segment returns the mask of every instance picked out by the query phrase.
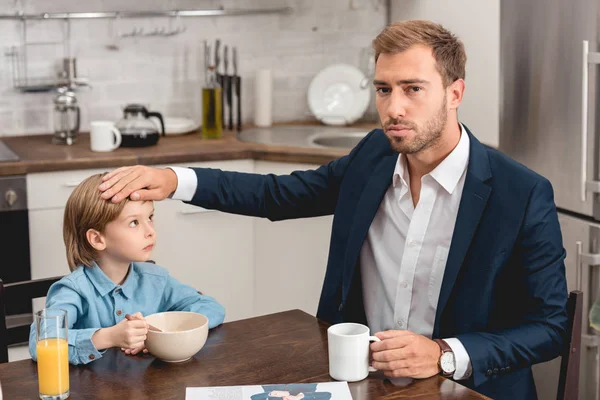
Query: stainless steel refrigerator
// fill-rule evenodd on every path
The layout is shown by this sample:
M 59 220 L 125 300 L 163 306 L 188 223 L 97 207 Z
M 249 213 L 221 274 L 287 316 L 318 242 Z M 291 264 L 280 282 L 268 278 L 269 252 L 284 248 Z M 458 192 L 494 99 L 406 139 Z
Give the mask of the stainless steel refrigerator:
M 569 290 L 580 289 L 585 293 L 583 330 L 580 399 L 600 400 L 600 335 L 590 327 L 588 318 L 590 306 L 600 295 L 600 149 L 599 134 L 600 88 L 599 81 L 600 47 L 599 0 L 500 0 L 500 35 L 500 150 L 552 181 L 562 230 L 564 246 L 567 252 L 566 265 Z M 540 400 L 555 399 L 560 360 L 533 367 Z

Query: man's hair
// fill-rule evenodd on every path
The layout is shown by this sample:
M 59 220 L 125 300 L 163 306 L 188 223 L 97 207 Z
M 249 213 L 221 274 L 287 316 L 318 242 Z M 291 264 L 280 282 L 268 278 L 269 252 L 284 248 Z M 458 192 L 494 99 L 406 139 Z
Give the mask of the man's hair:
M 63 237 L 65 242 L 68 264 L 71 271 L 75 270 L 79 265 L 92 266 L 97 257 L 97 252 L 87 240 L 86 234 L 89 229 L 93 229 L 103 232 L 107 224 L 118 218 L 128 200 L 128 198 L 118 203 L 113 203 L 109 200 L 102 199 L 98 187 L 102 182 L 102 174 L 97 174 L 89 177 L 79 184 L 71 194 L 66 204 L 63 225 Z
M 445 88 L 456 80 L 465 78 L 466 52 L 463 44 L 456 36 L 439 24 L 422 20 L 408 20 L 410 21 L 396 22 L 386 27 L 372 42 L 376 62 L 380 54 L 385 53 L 396 54 L 404 51 L 413 46 L 422 45 L 431 48 L 436 62 L 436 67 L 442 78 L 443 83 Z

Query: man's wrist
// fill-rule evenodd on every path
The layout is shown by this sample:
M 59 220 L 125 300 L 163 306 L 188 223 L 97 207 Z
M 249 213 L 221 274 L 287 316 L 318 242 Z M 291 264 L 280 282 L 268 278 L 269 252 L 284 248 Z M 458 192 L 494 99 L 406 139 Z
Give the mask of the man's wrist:
M 438 362 L 438 369 L 442 375 L 448 377 L 453 376 L 456 370 L 456 362 L 453 350 L 443 339 L 433 339 L 438 345 L 440 349 L 440 354 Z
M 177 189 L 178 183 L 178 177 L 175 171 L 171 168 L 165 168 L 168 174 L 168 179 L 167 179 L 170 184 L 169 187 L 169 192 L 167 197 L 171 198 L 173 196 Z

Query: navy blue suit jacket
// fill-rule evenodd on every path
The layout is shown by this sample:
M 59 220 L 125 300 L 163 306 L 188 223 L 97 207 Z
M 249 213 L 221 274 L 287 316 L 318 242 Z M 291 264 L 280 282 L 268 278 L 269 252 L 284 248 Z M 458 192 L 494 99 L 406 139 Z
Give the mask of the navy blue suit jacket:
M 458 337 L 469 354 L 473 370 L 471 378 L 460 382 L 495 399 L 531 399 L 536 397 L 530 365 L 554 358 L 560 353 L 567 325 L 567 291 L 564 262 L 565 254 L 551 186 L 549 181 L 499 152 L 483 145 L 470 132 L 470 155 L 463 192 L 438 302 L 433 338 Z M 369 133 L 348 155 L 310 171 L 300 171 L 284 176 L 249 174 L 197 168 L 198 187 L 191 204 L 227 212 L 278 220 L 334 214 L 327 269 L 317 314 L 319 318 L 332 323 L 344 321 L 366 322 L 362 296 L 359 257 L 361 247 L 384 195 L 391 182 L 398 154 L 392 150 L 383 132 L 379 128 Z

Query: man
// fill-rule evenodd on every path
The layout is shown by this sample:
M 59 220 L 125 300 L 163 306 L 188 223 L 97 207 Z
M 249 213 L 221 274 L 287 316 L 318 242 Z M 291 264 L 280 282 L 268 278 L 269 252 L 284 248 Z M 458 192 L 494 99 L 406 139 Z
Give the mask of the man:
M 329 322 L 353 321 L 366 323 L 382 342 L 371 343 L 373 366 L 391 377 L 427 378 L 439 372 L 495 399 L 531 399 L 536 397 L 530 365 L 554 358 L 560 353 L 567 322 L 566 306 L 567 294 L 562 240 L 550 182 L 502 154 L 481 144 L 458 120 L 457 110 L 463 98 L 466 57 L 462 43 L 442 26 L 425 21 L 407 21 L 387 27 L 374 39 L 376 104 L 383 128 L 370 132 L 348 155 L 312 171 L 295 172 L 288 176 L 244 174 L 207 169 L 155 169 L 139 166 L 118 169 L 107 176 L 100 188 L 103 198 L 119 201 L 128 196 L 136 200 L 158 200 L 171 196 L 207 208 L 277 220 L 334 214 L 329 258 L 317 316 Z

